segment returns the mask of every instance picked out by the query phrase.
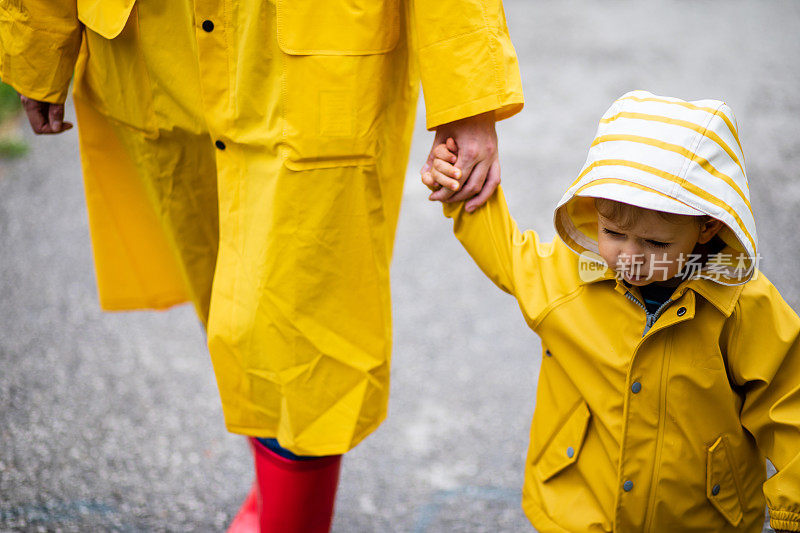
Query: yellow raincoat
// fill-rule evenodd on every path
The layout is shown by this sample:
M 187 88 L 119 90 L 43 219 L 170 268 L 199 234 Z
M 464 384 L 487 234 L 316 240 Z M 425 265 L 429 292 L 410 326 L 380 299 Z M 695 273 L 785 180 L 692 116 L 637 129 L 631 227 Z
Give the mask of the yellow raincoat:
M 751 269 L 757 256 L 754 224 L 735 121 L 729 108 L 718 101 L 687 102 L 635 91 L 620 98 L 603 117 L 583 171 L 561 200 L 554 216 L 559 236 L 552 242 L 541 242 L 534 231 L 520 232 L 508 212 L 502 189 L 471 216 L 458 204 L 445 206 L 445 214 L 454 218 L 454 232 L 479 266 L 500 288 L 516 297 L 528 325 L 541 336 L 543 353 L 523 491 L 523 509 L 540 532 L 609 532 L 762 531 L 766 498 L 773 528 L 800 532 L 800 320 L 762 273 Z M 638 289 L 624 284 L 598 259 L 596 214 L 592 197 L 604 197 L 666 212 L 702 212 L 726 222 L 720 235 L 727 246 L 677 287 L 669 302 L 653 314 L 646 314 Z M 778 473 L 767 481 L 764 457 L 770 458 Z
M 86 192 L 101 304 L 106 309 L 162 308 L 191 299 L 208 330 L 209 344 L 229 431 L 277 439 L 297 454 L 339 454 L 350 449 L 379 425 L 387 411 L 391 338 L 389 268 L 420 77 L 425 91 L 428 128 L 492 110 L 502 120 L 522 108 L 521 83 L 500 0 L 369 0 L 318 2 L 310 0 L 169 0 L 0 0 L 0 76 L 26 97 L 63 103 L 72 74 Z

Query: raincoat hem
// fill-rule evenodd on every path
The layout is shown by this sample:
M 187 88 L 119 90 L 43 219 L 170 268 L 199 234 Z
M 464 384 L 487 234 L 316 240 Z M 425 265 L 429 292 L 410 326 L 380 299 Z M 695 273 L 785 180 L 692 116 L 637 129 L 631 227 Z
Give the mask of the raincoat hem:
M 548 517 L 544 511 L 537 506 L 525 503 L 525 499 L 530 497 L 527 494 L 523 493 L 523 499 L 522 508 L 531 523 L 536 530 L 541 533 L 570 533 L 569 531 L 557 525 L 553 520 Z
M 345 446 L 337 445 L 325 445 L 306 447 L 299 447 L 286 443 L 281 442 L 281 446 L 298 455 L 322 456 L 335 455 L 342 455 L 350 451 L 363 441 L 366 437 L 370 435 L 382 424 L 386 417 L 384 416 L 379 418 L 377 422 L 366 427 Z M 277 431 L 270 431 L 266 430 L 262 427 L 258 427 L 230 424 L 226 423 L 226 427 L 229 432 L 246 436 L 260 438 L 278 438 Z
M 190 302 L 189 298 L 184 294 L 169 294 L 146 299 L 139 299 L 135 298 L 127 299 L 100 299 L 99 303 L 102 310 L 108 312 L 116 312 L 146 310 L 164 310 Z

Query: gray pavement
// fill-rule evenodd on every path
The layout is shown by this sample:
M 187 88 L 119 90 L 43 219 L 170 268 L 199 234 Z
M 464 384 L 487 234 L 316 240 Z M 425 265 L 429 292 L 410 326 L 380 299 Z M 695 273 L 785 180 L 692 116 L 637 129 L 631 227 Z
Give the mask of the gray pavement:
M 212 370 L 200 326 L 187 306 L 164 312 L 102 314 L 97 307 L 75 132 L 32 140 L 32 151 L 27 159 L 0 165 L 0 531 L 223 531 L 252 482 L 250 459 L 243 439 L 225 432 Z M 551 209 L 580 168 L 600 116 L 613 99 L 634 87 L 690 99 L 705 97 L 724 98 L 736 111 L 747 161 L 765 271 L 791 305 L 800 310 L 798 230 L 800 197 L 800 3 L 785 1 L 635 1 L 506 0 L 506 11 L 521 65 L 527 104 L 523 113 L 499 126 L 504 183 L 512 210 L 522 227 L 535 227 L 545 238 L 552 238 Z M 486 281 L 452 236 L 438 206 L 428 203 L 417 173 L 432 138 L 418 120 L 393 264 L 395 344 L 390 415 L 381 429 L 345 457 L 334 532 L 512 532 L 532 530 L 519 507 L 525 453 L 540 359 L 539 340 L 525 325 L 513 300 Z

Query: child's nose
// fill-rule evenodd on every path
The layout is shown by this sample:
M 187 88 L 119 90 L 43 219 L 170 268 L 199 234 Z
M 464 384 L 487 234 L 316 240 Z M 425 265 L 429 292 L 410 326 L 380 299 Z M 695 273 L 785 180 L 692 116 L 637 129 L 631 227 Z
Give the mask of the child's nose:
M 620 254 L 626 257 L 628 262 L 632 264 L 640 264 L 644 263 L 644 257 L 643 250 L 638 246 L 634 243 L 626 243 L 623 247 Z

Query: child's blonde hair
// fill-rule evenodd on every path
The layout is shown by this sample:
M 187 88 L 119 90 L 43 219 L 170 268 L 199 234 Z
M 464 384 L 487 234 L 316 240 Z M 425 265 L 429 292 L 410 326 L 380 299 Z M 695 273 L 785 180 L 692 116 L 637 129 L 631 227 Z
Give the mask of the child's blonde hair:
M 627 229 L 633 226 L 636 219 L 641 217 L 645 211 L 653 211 L 640 207 L 609 199 L 596 197 L 594 201 L 595 208 L 601 216 L 612 221 L 622 229 Z M 680 225 L 686 223 L 687 219 L 692 219 L 698 226 L 702 226 L 706 222 L 712 218 L 707 215 L 694 216 L 658 211 L 654 211 L 662 219 L 666 222 L 671 224 Z

